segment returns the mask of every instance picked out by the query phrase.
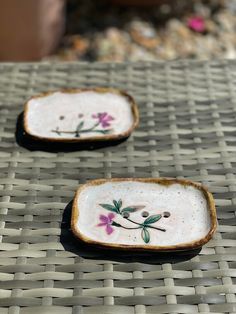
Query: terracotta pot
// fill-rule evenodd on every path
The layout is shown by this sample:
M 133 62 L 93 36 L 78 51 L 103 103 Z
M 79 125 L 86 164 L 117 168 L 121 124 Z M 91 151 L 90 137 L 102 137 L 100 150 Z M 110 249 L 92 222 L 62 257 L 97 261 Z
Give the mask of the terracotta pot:
M 64 19 L 65 21 L 64 10 L 65 0 L 0 0 L 0 61 L 31 61 L 38 60 L 54 51 L 59 42 L 64 29 Z

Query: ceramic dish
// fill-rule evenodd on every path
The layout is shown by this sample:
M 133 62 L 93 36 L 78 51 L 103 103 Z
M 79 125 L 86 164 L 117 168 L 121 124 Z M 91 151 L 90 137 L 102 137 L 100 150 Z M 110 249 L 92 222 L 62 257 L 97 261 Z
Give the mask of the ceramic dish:
M 137 107 L 133 98 L 125 92 L 109 88 L 95 88 L 91 89 L 79 89 L 63 90 L 45 93 L 33 97 L 25 104 L 24 113 L 24 129 L 27 134 L 36 139 L 43 140 L 61 142 L 76 142 L 97 141 L 118 140 L 129 136 L 138 123 L 139 117 Z
M 113 248 L 135 250 L 154 250 L 159 251 L 188 250 L 198 248 L 210 240 L 216 228 L 217 222 L 214 201 L 212 195 L 200 184 L 185 180 L 169 179 L 164 178 L 154 179 L 102 179 L 92 181 L 80 187 L 77 192 L 74 199 L 72 211 L 72 218 L 71 222 L 73 233 L 81 240 L 94 245 Z

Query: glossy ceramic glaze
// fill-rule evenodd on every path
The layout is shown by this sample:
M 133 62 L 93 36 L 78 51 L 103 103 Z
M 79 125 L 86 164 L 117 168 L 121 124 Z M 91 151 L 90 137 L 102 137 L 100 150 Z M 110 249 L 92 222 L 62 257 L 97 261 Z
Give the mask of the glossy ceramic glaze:
M 188 184 L 184 181 L 173 180 L 165 181 L 159 181 L 151 180 L 145 182 L 133 179 L 128 180 L 98 181 L 94 181 L 83 187 L 78 191 L 74 202 L 73 211 L 72 227 L 76 234 L 81 238 L 89 242 L 95 242 L 102 244 L 114 246 L 114 245 L 146 247 L 156 247 L 165 249 L 184 246 L 191 244 L 196 243 L 209 236 L 216 222 L 212 215 L 215 211 L 211 196 L 209 192 L 197 185 Z
M 59 91 L 37 96 L 29 100 L 26 105 L 24 117 L 24 125 L 27 133 L 37 138 L 56 140 L 69 140 L 104 139 L 120 137 L 128 135 L 136 125 L 138 120 L 137 113 L 137 109 L 132 98 L 128 95 L 119 91 L 111 89 L 93 89 L 89 90 L 79 90 Z

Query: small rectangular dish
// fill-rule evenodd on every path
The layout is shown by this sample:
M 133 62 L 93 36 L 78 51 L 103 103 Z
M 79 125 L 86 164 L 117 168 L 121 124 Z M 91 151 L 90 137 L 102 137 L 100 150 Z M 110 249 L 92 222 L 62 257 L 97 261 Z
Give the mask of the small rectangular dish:
M 152 179 L 154 178 L 143 179 L 127 178 L 125 179 L 101 179 L 92 181 L 80 187 L 77 191 L 73 202 L 71 224 L 72 230 L 75 236 L 84 242 L 102 247 L 133 250 L 162 251 L 192 250 L 200 247 L 211 239 L 216 229 L 217 224 L 216 213 L 213 196 L 206 188 L 199 184 L 188 180 L 184 180 L 161 178 Z
M 82 89 L 67 89 L 44 93 L 33 97 L 28 100 L 24 108 L 23 125 L 25 133 L 34 139 L 53 142 L 86 142 L 119 140 L 128 137 L 138 124 L 139 119 L 138 108 L 133 98 L 125 92 L 111 88 L 84 88 Z

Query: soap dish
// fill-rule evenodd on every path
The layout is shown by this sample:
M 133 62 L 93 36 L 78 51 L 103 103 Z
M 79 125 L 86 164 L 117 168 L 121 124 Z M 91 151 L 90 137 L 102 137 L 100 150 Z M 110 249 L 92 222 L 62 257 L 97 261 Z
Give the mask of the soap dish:
M 67 89 L 44 93 L 33 97 L 25 104 L 23 123 L 26 134 L 37 140 L 41 140 L 57 142 L 86 142 L 119 140 L 128 137 L 138 124 L 139 116 L 137 106 L 133 98 L 125 92 L 111 88 L 95 88 L 87 89 Z
M 215 206 L 212 194 L 206 188 L 199 184 L 188 180 L 168 179 L 167 178 L 129 179 L 102 179 L 91 181 L 86 184 L 81 186 L 76 193 L 73 203 L 71 224 L 73 233 L 78 239 L 90 244 L 102 247 L 120 249 L 152 251 L 168 251 L 191 250 L 199 248 L 210 240 L 215 232 L 217 223 Z

